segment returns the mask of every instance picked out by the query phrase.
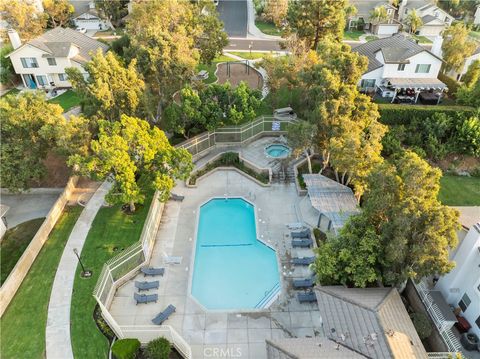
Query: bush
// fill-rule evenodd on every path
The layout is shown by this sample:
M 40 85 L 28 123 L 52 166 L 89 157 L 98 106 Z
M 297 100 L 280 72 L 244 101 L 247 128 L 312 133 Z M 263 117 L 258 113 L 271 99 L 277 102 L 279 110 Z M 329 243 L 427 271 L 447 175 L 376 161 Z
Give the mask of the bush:
M 146 349 L 146 354 L 148 359 L 168 359 L 171 351 L 171 346 L 170 342 L 166 339 L 162 337 L 160 337 L 149 342 Z
M 424 313 L 416 312 L 411 314 L 411 318 L 413 322 L 415 328 L 421 340 L 428 338 L 431 335 L 432 331 L 432 326 L 428 318 Z
M 444 113 L 448 115 L 453 115 L 455 114 L 464 115 L 468 117 L 472 116 L 474 112 L 474 108 L 466 106 L 442 106 L 424 105 L 426 106 L 419 105 L 411 106 L 413 105 L 391 104 L 379 104 L 380 120 L 383 123 L 389 125 L 406 125 L 410 124 L 411 120 L 415 118 L 421 121 L 433 116 L 436 113 Z
M 439 72 L 438 79 L 440 80 L 447 85 L 448 89 L 448 94 L 449 92 L 450 97 L 454 98 L 456 97 L 456 93 L 460 85 L 456 80 L 444 74 L 440 73 Z
M 115 358 L 120 359 L 134 359 L 140 347 L 140 341 L 137 339 L 122 339 L 115 342 L 112 347 L 112 352 Z

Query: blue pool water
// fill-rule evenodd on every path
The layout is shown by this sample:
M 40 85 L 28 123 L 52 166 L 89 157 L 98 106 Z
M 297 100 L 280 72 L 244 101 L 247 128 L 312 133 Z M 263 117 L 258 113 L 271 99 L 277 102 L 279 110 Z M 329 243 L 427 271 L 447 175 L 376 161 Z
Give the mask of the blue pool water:
M 278 144 L 274 144 L 267 146 L 265 149 L 267 155 L 274 158 L 287 158 L 290 153 L 290 148 L 284 145 Z
M 192 294 L 206 309 L 246 309 L 263 307 L 270 298 L 280 290 L 279 275 L 275 251 L 256 239 L 256 228 L 254 206 L 241 198 L 215 198 L 201 206 L 198 225 L 194 269 L 192 284 Z

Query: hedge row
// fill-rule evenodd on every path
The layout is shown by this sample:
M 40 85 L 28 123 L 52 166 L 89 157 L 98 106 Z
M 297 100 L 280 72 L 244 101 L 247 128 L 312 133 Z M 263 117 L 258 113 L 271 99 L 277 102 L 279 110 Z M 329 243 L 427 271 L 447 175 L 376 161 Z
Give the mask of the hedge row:
M 390 125 L 408 125 L 413 118 L 424 119 L 431 117 L 435 113 L 442 113 L 451 114 L 458 113 L 456 114 L 464 113 L 467 117 L 474 113 L 474 107 L 462 106 L 422 105 L 387 104 L 378 104 L 379 110 L 381 116 L 380 121 L 385 124 Z

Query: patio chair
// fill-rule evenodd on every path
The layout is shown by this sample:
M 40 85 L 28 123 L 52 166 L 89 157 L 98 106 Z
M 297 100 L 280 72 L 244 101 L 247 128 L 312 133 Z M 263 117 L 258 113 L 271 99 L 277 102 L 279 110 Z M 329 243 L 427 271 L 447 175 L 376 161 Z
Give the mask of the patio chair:
M 171 193 L 170 198 L 171 199 L 175 201 L 180 201 L 180 202 L 184 200 L 185 197 L 181 195 L 176 195 L 178 194 Z
M 305 229 L 305 230 L 298 232 L 291 232 L 291 238 L 305 238 L 310 239 L 311 237 L 311 233 L 309 229 Z
M 292 247 L 299 247 L 306 248 L 310 247 L 313 243 L 312 239 L 293 239 L 292 242 Z
M 303 257 L 299 258 L 292 258 L 292 264 L 297 265 L 308 265 L 312 264 L 315 260 L 315 257 Z
M 146 304 L 152 302 L 157 302 L 158 298 L 158 295 L 156 294 L 147 295 L 145 294 L 134 293 L 134 298 L 136 301 L 136 305 L 138 305 L 140 303 L 144 303 Z
M 164 268 L 144 267 L 142 268 L 141 269 L 142 274 L 143 273 L 145 277 L 148 276 L 154 276 L 158 275 L 163 276 L 164 272 L 165 272 L 165 268 Z
M 310 278 L 300 279 L 293 280 L 293 287 L 297 289 L 304 288 L 309 288 L 314 286 L 315 285 L 315 281 L 313 277 Z
M 157 325 L 160 325 L 169 318 L 170 315 L 176 311 L 176 310 L 175 306 L 171 305 L 168 305 L 166 309 L 158 314 L 156 317 L 152 319 L 152 322 Z
M 154 289 L 158 289 L 159 287 L 159 281 L 150 281 L 152 282 L 142 281 L 144 282 L 135 281 L 135 287 L 140 291 Z
M 317 299 L 315 294 L 312 290 L 312 292 L 303 293 L 299 293 L 298 292 L 297 297 L 300 303 L 310 303 L 317 302 Z

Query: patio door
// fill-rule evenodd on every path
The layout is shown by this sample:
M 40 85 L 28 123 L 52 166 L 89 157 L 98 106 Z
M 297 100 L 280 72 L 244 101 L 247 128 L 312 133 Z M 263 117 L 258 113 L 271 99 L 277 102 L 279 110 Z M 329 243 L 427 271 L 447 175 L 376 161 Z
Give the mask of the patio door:
M 30 74 L 22 74 L 23 79 L 26 87 L 30 88 L 31 89 L 35 89 L 37 88 L 37 84 L 36 84 L 34 75 Z

